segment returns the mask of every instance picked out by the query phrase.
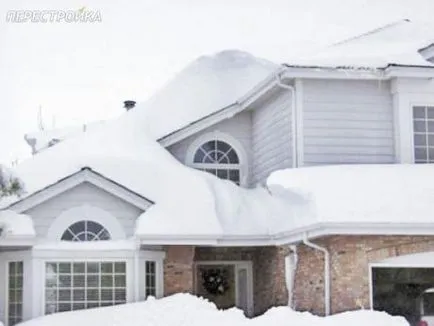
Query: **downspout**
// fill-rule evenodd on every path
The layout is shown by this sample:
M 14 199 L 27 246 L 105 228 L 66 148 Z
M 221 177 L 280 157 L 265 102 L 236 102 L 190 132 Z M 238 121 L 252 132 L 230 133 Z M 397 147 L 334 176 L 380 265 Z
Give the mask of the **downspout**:
M 327 249 L 309 241 L 307 234 L 305 232 L 303 240 L 303 244 L 316 250 L 318 250 L 324 253 L 324 296 L 325 314 L 326 316 L 330 315 L 330 301 L 331 303 L 330 296 L 330 254 Z
M 281 79 L 281 73 L 285 70 L 282 70 L 276 74 L 277 85 L 280 87 L 289 91 L 291 96 L 291 129 L 292 143 L 291 141 L 292 147 L 292 167 L 296 169 L 299 165 L 297 152 L 297 118 L 296 101 L 296 97 L 295 95 L 296 91 L 294 86 L 283 83 Z
M 139 239 L 135 236 L 134 239 L 135 244 L 135 248 L 133 257 L 134 261 L 133 263 L 134 267 L 134 285 L 135 283 L 134 290 L 134 298 L 133 302 L 137 302 L 140 301 L 140 290 L 139 292 L 140 286 L 140 282 L 139 273 L 140 269 L 139 267 L 140 261 L 139 256 L 141 244 Z
M 295 309 L 295 305 L 293 293 L 295 286 L 295 279 L 298 261 L 297 249 L 296 245 L 287 245 L 290 251 L 286 257 L 285 255 L 285 278 L 288 295 L 288 305 L 291 309 Z

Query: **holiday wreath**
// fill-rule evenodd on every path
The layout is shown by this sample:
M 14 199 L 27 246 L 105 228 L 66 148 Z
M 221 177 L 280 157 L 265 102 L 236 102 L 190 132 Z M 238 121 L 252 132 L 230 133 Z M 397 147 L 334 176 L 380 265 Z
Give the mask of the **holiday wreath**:
M 203 288 L 209 293 L 215 295 L 222 295 L 229 289 L 229 285 L 227 279 L 226 271 L 219 269 L 208 269 L 202 270 Z

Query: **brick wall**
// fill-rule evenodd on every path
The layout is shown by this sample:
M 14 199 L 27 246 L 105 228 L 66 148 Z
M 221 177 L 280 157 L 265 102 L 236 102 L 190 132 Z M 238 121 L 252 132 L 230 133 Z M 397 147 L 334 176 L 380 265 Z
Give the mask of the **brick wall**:
M 164 294 L 165 296 L 181 292 L 193 293 L 193 266 L 195 250 L 194 246 L 165 246 L 166 258 L 164 264 Z
M 408 236 L 332 236 L 315 240 L 316 243 L 327 248 L 331 253 L 331 294 L 332 298 L 331 309 L 333 313 L 349 310 L 353 310 L 362 307 L 368 308 L 370 304 L 369 273 L 369 264 L 391 257 L 434 250 L 434 237 Z M 299 260 L 296 275 L 296 282 L 294 292 L 295 305 L 297 310 L 308 311 L 318 314 L 324 314 L 324 259 L 323 254 L 303 245 L 298 245 L 298 252 Z

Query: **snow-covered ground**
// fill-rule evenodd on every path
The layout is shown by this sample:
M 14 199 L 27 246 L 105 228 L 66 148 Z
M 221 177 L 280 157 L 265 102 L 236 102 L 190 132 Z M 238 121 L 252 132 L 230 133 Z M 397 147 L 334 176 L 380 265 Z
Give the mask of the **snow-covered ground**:
M 246 318 L 240 310 L 234 308 L 227 310 L 218 310 L 214 304 L 189 294 L 178 294 L 158 300 L 152 298 L 144 302 L 78 311 L 54 314 L 24 322 L 20 326 L 132 326 L 223 326 L 239 326 L 243 325 L 250 326 L 344 326 L 409 326 L 403 317 L 391 317 L 385 313 L 365 310 L 344 313 L 326 317 L 319 317 L 306 313 L 295 312 L 287 307 L 277 307 L 271 309 L 263 315 L 253 319 Z

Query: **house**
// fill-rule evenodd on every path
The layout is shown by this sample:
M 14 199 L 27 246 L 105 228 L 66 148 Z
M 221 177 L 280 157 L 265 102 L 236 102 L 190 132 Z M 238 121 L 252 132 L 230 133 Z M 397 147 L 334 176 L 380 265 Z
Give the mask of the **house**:
M 0 282 L 0 315 L 7 325 L 46 314 L 143 300 L 150 295 L 158 297 L 178 292 L 191 292 L 208 298 L 222 308 L 238 306 L 248 315 L 258 315 L 273 305 L 290 304 L 295 308 L 325 314 L 365 307 L 381 308 L 417 319 L 415 308 L 410 306 L 433 279 L 432 275 L 434 242 L 431 215 L 434 190 L 430 182 L 434 172 L 430 164 L 434 159 L 431 131 L 434 114 L 434 54 L 431 39 L 434 34 L 423 26 L 403 20 L 334 45 L 311 57 L 295 58 L 280 66 L 239 51 L 224 51 L 212 57 L 200 57 L 145 103 L 139 104 L 117 119 L 88 132 L 75 134 L 38 153 L 17 167 L 16 173 L 25 182 L 25 196 L 2 199 L 0 205 L 8 214 L 33 223 L 33 231 L 24 235 L 10 231 L 1 238 L 0 264 L 4 282 Z M 396 305 L 398 312 L 386 305 L 400 295 L 410 298 Z M 34 148 L 45 148 L 34 135 Z

